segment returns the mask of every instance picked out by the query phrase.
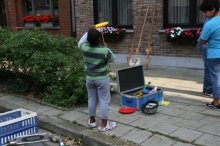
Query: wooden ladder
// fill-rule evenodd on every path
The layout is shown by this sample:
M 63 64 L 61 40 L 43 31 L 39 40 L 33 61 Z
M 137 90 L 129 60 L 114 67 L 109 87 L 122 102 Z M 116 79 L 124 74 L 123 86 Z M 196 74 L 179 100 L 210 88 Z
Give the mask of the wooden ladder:
M 145 59 L 146 63 L 145 71 L 146 70 L 148 69 L 148 65 L 151 59 L 149 56 L 151 51 L 152 37 L 152 35 L 154 27 L 154 22 L 155 16 L 157 5 L 154 5 L 153 9 L 152 20 L 151 25 L 149 38 L 148 43 L 148 48 L 146 50 L 147 54 L 147 58 Z
M 131 59 L 131 55 L 133 54 L 134 50 L 134 45 L 136 38 L 137 33 L 139 26 L 140 18 L 141 12 L 142 14 L 143 7 L 141 7 L 138 18 L 138 21 L 137 21 L 135 30 L 134 35 L 132 42 L 132 46 L 131 47 L 129 56 L 127 56 L 127 68 L 129 65 L 129 63 Z
M 146 11 L 145 18 L 143 23 L 141 32 L 139 40 L 138 47 L 136 49 L 136 54 L 134 62 L 134 67 L 137 62 L 138 61 L 137 58 L 140 46 L 143 33 L 145 26 L 146 21 L 149 9 L 149 6 L 148 6 Z

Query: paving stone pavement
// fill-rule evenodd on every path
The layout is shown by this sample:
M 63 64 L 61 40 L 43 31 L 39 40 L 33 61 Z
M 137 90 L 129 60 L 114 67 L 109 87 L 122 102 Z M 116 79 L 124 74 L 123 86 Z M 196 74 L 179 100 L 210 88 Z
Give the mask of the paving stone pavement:
M 137 111 L 131 114 L 121 114 L 118 111 L 121 106 L 121 94 L 113 92 L 109 112 L 109 121 L 117 121 L 117 126 L 115 129 L 101 133 L 97 131 L 97 128 L 88 128 L 87 123 L 89 117 L 87 107 L 77 107 L 69 110 L 40 102 L 36 100 L 10 94 L 0 93 L 0 111 L 6 111 L 19 108 L 25 108 L 37 112 L 39 121 L 39 126 L 43 128 L 57 132 L 70 137 L 81 137 L 85 144 L 92 146 L 109 146 L 113 145 L 117 146 L 139 146 L 191 146 L 195 145 L 216 146 L 220 146 L 220 112 L 205 108 L 204 104 L 213 100 L 209 97 L 205 97 L 201 95 L 203 78 L 203 70 L 199 69 L 158 66 L 149 66 L 147 71 L 144 71 L 145 84 L 150 81 L 152 86 L 158 86 L 158 88 L 163 89 L 163 101 L 170 101 L 169 106 L 159 106 L 157 113 L 153 115 L 147 115 L 139 111 Z M 113 74 L 119 69 L 126 68 L 126 64 L 111 63 L 110 68 Z M 97 119 L 96 117 L 99 126 L 101 122 L 99 116 L 99 108 L 97 108 Z M 112 83 L 115 91 L 117 91 L 117 83 Z

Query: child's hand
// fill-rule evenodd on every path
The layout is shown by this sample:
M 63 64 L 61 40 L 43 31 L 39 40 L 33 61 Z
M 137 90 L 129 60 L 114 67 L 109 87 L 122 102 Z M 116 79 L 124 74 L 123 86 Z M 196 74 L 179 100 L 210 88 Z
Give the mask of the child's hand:
M 106 48 L 108 48 L 107 42 L 106 44 L 105 42 L 103 43 Z

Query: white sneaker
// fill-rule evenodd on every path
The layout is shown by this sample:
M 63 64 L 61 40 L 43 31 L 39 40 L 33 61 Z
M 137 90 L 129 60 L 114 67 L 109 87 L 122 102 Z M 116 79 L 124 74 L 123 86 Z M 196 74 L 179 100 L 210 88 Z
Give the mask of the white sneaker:
M 88 126 L 92 127 L 93 128 L 97 126 L 97 122 L 91 123 L 90 122 L 90 118 L 88 121 Z
M 98 127 L 98 131 L 101 132 L 102 132 L 116 128 L 116 122 L 111 122 L 107 123 L 106 127 L 102 129 L 100 128 L 102 127 Z

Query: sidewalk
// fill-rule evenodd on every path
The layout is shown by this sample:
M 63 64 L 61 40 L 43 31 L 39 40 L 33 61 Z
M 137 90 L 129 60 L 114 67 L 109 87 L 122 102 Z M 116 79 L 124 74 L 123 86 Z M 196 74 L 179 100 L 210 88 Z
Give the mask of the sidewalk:
M 19 108 L 24 108 L 38 113 L 39 122 L 38 126 L 53 132 L 58 132 L 62 135 L 74 138 L 82 138 L 84 143 L 90 146 L 141 146 L 192 146 L 196 145 L 215 146 L 220 146 L 220 111 L 216 111 L 208 109 L 204 106 L 205 103 L 213 101 L 211 98 L 201 96 L 203 76 L 203 70 L 199 69 L 193 69 L 157 66 L 149 66 L 148 70 L 144 71 L 145 77 L 145 83 L 150 81 L 152 85 L 164 90 L 163 95 L 163 99 L 171 103 L 167 106 L 160 106 L 156 114 L 152 115 L 146 115 L 140 111 L 130 114 L 120 114 L 118 111 L 121 106 L 120 103 L 120 94 L 116 93 L 112 95 L 109 116 L 109 121 L 117 121 L 117 127 L 110 131 L 102 132 L 104 133 L 98 132 L 97 128 L 92 129 L 87 127 L 87 122 L 89 117 L 87 107 L 79 107 L 69 110 L 44 103 L 24 97 L 17 97 L 14 95 L 0 93 L 0 112 L 6 111 Z M 111 64 L 110 67 L 113 73 L 118 69 L 126 68 L 126 64 Z M 97 119 L 96 117 L 99 126 L 101 122 L 99 118 L 99 107 L 97 110 Z

